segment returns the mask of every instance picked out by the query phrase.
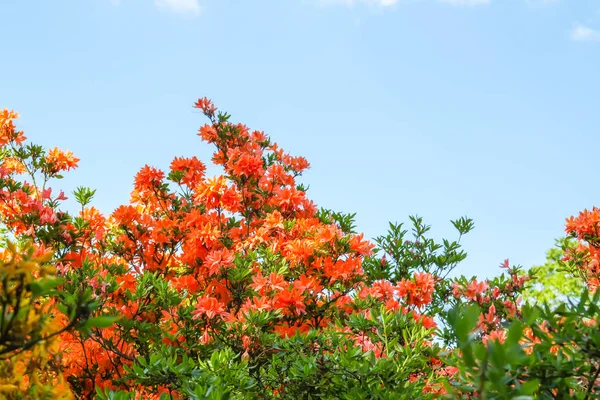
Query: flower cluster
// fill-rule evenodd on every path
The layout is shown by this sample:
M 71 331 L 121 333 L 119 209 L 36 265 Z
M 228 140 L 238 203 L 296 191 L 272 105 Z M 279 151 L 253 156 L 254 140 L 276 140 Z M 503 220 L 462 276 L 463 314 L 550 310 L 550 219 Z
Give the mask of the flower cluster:
M 572 216 L 566 219 L 566 230 L 567 234 L 577 239 L 579 243 L 578 247 L 570 251 L 566 255 L 565 260 L 573 262 L 574 266 L 592 291 L 596 291 L 600 285 L 600 208 L 594 207 L 590 210 L 585 210 L 579 213 L 577 217 Z

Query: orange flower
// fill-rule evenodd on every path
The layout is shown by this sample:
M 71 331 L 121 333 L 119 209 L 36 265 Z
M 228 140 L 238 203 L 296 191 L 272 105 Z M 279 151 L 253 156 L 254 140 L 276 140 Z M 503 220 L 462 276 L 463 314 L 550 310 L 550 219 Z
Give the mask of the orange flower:
M 204 266 L 208 271 L 208 275 L 213 275 L 217 273 L 221 268 L 227 268 L 232 266 L 235 258 L 235 254 L 227 249 L 222 249 L 220 250 L 216 250 L 209 253 L 204 261 Z
M 477 300 L 477 296 L 482 294 L 486 291 L 488 287 L 488 283 L 484 281 L 480 282 L 477 282 L 477 280 L 473 280 L 468 286 L 467 289 L 464 294 L 469 300 L 473 301 Z
M 398 295 L 402 297 L 407 297 L 408 304 L 415 306 L 419 308 L 430 303 L 432 300 L 432 296 L 435 289 L 435 280 L 433 276 L 427 273 L 415 273 L 414 277 L 414 281 L 406 280 L 401 280 L 396 287 Z
M 22 162 L 22 161 L 17 158 L 13 157 L 5 157 L 2 165 L 8 172 L 9 173 L 21 174 L 26 172 L 27 171 L 25 166 Z
M 79 158 L 76 158 L 71 151 L 66 151 L 56 148 L 54 148 L 49 150 L 46 156 L 46 161 L 48 165 L 48 168 L 51 173 L 56 173 L 56 172 L 69 170 L 77 167 L 77 163 L 80 161 Z
M 504 343 L 506 339 L 507 335 L 505 330 L 493 330 L 487 335 L 485 335 L 482 339 L 483 344 L 487 344 L 489 340 L 496 341 L 500 343 Z
M 203 316 L 205 316 L 210 319 L 214 318 L 219 316 L 222 317 L 228 314 L 224 309 L 224 305 L 212 297 L 206 296 L 201 296 L 197 301 L 195 311 L 192 312 L 193 319 L 195 320 Z
M 285 290 L 278 292 L 275 298 L 275 302 L 274 307 L 279 308 L 286 310 L 291 309 L 296 315 L 305 314 L 306 312 L 306 306 L 304 300 L 303 293 L 298 287 L 293 287 L 289 290 Z
M 11 111 L 5 108 L 0 113 L 0 146 L 4 146 L 11 142 L 15 142 L 17 145 L 21 145 L 26 139 L 22 131 L 16 131 L 16 128 L 12 120 L 19 118 L 19 114 L 11 110 Z
M 198 99 L 198 101 L 194 104 L 194 108 L 198 108 L 202 110 L 205 114 L 210 115 L 214 114 L 216 110 L 215 106 L 213 105 L 212 101 L 205 97 L 203 98 Z
M 161 185 L 165 173 L 153 167 L 146 165 L 136 174 L 135 181 L 135 187 L 137 191 L 143 192 L 147 190 L 151 190 Z
M 189 158 L 174 158 L 172 162 L 170 167 L 172 171 L 181 171 L 185 172 L 185 173 L 181 181 L 181 183 L 186 185 L 190 187 L 195 187 L 200 181 L 203 178 L 206 167 L 203 163 L 195 157 Z

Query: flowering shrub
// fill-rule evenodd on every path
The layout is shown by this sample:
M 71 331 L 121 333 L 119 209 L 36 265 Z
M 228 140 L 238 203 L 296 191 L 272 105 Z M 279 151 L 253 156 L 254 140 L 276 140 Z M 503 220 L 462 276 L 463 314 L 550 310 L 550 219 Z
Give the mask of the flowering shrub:
M 592 399 L 600 398 L 600 295 L 597 291 L 598 283 L 598 245 L 597 226 L 600 219 L 600 212 L 595 208 L 567 219 L 566 233 L 579 241 L 577 246 L 563 240 L 566 250 L 564 259 L 554 261 L 560 265 L 562 274 L 568 271 L 573 275 L 562 277 L 568 280 L 582 278 L 588 287 L 578 298 L 573 298 L 573 292 L 562 301 L 553 296 L 548 296 L 552 303 L 537 302 L 533 305 L 519 306 L 520 293 L 527 289 L 523 284 L 531 278 L 514 269 L 509 269 L 510 278 L 505 284 L 495 285 L 493 294 L 489 295 L 491 285 L 484 282 L 480 288 L 458 285 L 459 291 L 476 304 L 456 306 L 449 314 L 448 319 L 451 326 L 450 335 L 455 335 L 457 348 L 447 356 L 446 362 L 456 368 L 457 374 L 446 385 L 450 398 L 527 398 L 554 399 L 559 398 Z M 548 277 L 536 282 L 538 291 Z M 508 300 L 501 300 L 503 294 L 508 296 Z M 534 275 L 540 271 L 535 269 L 530 272 Z
M 576 307 L 523 307 L 520 298 L 532 277 L 504 262 L 507 274 L 488 281 L 449 276 L 466 256 L 459 239 L 474 227 L 469 218 L 452 221 L 459 238 L 438 242 L 428 237 L 429 228 L 420 217 L 411 217 L 412 234 L 400 224 L 391 224 L 388 233 L 371 243 L 355 231 L 353 216 L 317 208 L 298 179 L 309 165 L 305 158 L 288 155 L 264 133 L 233 122 L 204 97 L 194 104 L 210 121 L 199 129 L 200 138 L 216 148 L 211 161 L 222 168 L 222 176 L 207 177 L 205 164 L 195 157 L 175 157 L 167 171 L 146 165 L 135 177 L 130 200 L 106 217 L 91 205 L 95 191 L 81 186 L 73 194 L 81 209 L 74 215 L 61 209 L 66 195 L 49 187 L 79 162 L 71 152 L 28 144 L 14 125 L 15 113 L 3 110 L 0 139 L 0 220 L 10 238 L 24 245 L 19 252 L 10 247 L 8 262 L 23 287 L 8 285 L 7 298 L 21 292 L 31 314 L 18 314 L 15 303 L 4 300 L 5 313 L 24 315 L 25 340 L 4 344 L 16 351 L 0 376 L 0 390 L 37 390 L 48 397 L 115 399 L 328 398 L 421 399 L 447 397 L 509 398 L 513 395 L 596 393 L 595 330 L 597 297 L 584 297 Z M 582 248 L 583 256 L 569 256 L 580 262 L 591 286 L 595 271 L 592 250 Z M 565 369 L 578 363 L 570 374 L 550 375 L 552 366 Z M 22 364 L 26 353 L 33 368 Z
M 450 398 L 494 398 L 553 399 L 558 398 L 593 399 L 600 398 L 600 387 L 598 379 L 600 368 L 598 361 L 600 338 L 598 327 L 599 307 L 599 295 L 589 297 L 585 291 L 583 297 L 571 306 L 564 304 L 556 308 L 533 306 L 524 306 L 521 311 L 521 317 L 512 319 L 503 329 L 494 331 L 481 341 L 476 336 L 480 309 L 476 306 L 456 310 L 451 316 L 452 325 L 457 336 L 458 348 L 447 360 L 458 371 L 453 380 L 447 383 Z
M 50 191 L 15 179 L 17 175 L 26 173 L 37 167 L 44 176 L 44 186 L 47 179 L 64 169 L 69 169 L 75 161 L 69 154 L 52 149 L 45 158 L 38 146 L 22 147 L 25 139 L 22 131 L 17 131 L 13 121 L 19 115 L 11 111 L 1 110 L 0 115 L 0 204 L 3 225 L 0 256 L 0 396 L 7 399 L 38 398 L 66 399 L 74 397 L 58 366 L 60 355 L 60 335 L 79 329 L 85 331 L 95 323 L 87 317 L 96 305 L 82 293 L 63 294 L 56 290 L 65 280 L 57 276 L 54 249 L 42 240 L 48 232 L 39 229 L 39 239 L 35 241 L 31 239 L 36 229 L 58 223 L 59 218 L 53 210 Z M 37 177 L 30 175 L 34 182 Z
M 82 186 L 74 194 L 82 209 L 74 216 L 60 209 L 66 195 L 53 196 L 48 183 L 76 165 L 78 160 L 69 152 L 25 144 L 25 138 L 15 130 L 4 141 L 6 156 L 2 167 L 8 194 L 2 198 L 0 217 L 15 238 L 26 238 L 55 252 L 54 264 L 62 279 L 59 285 L 62 305 L 81 295 L 95 302 L 83 330 L 62 332 L 54 363 L 77 397 L 171 398 L 204 397 L 303 397 L 323 394 L 361 396 L 379 392 L 408 398 L 442 391 L 443 367 L 437 357 L 439 346 L 431 342 L 434 322 L 424 309 L 434 301 L 436 278 L 427 270 L 379 280 L 363 270 L 363 261 L 372 254 L 373 245 L 354 232 L 351 216 L 317 208 L 307 197 L 305 189 L 295 181 L 308 166 L 307 160 L 286 154 L 263 133 L 229 121 L 229 115 L 220 112 L 205 98 L 195 104 L 211 121 L 199 129 L 201 138 L 216 147 L 212 162 L 223 167 L 223 176 L 204 177 L 205 165 L 196 158 L 175 158 L 167 173 L 147 165 L 136 175 L 130 203 L 117 208 L 108 218 L 90 205 L 95 192 Z

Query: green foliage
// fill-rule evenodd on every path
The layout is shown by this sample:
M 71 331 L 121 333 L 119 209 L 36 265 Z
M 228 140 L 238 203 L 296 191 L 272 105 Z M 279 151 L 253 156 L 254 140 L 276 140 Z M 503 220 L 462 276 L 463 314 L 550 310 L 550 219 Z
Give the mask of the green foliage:
M 422 217 L 410 216 L 409 218 L 412 224 L 411 237 L 407 236 L 409 232 L 402 223 L 390 223 L 388 233 L 384 236 L 377 237 L 374 241 L 377 245 L 374 257 L 365 260 L 363 267 L 372 280 L 385 279 L 395 282 L 399 280 L 408 278 L 415 272 L 425 272 L 444 279 L 468 255 L 462 249 L 460 243 L 461 237 L 471 231 L 474 225 L 472 220 L 464 217 L 451 222 L 457 230 L 459 235 L 457 239 L 453 241 L 443 239 L 440 244 L 427 235 L 432 227 L 425 224 Z
M 83 207 L 84 207 L 90 204 L 96 192 L 95 188 L 94 190 L 84 187 L 78 187 L 73 193 L 78 203 Z
M 586 287 L 584 282 L 578 274 L 574 273 L 567 263 L 562 261 L 566 250 L 572 250 L 577 246 L 577 242 L 571 239 L 564 238 L 556 241 L 556 246 L 548 251 L 546 255 L 546 261 L 543 265 L 532 267 L 529 272 L 532 277 L 532 283 L 523 293 L 523 300 L 532 304 L 537 304 L 548 303 L 555 306 L 569 299 L 578 298 Z
M 126 367 L 127 375 L 123 380 L 146 386 L 167 386 L 192 399 L 257 399 L 274 398 L 297 399 L 321 398 L 328 399 L 429 399 L 435 396 L 424 392 L 425 385 L 442 387 L 442 378 L 434 376 L 431 360 L 439 355 L 441 349 L 437 344 L 429 344 L 430 333 L 406 314 L 373 308 L 369 316 L 353 315 L 348 324 L 350 331 L 344 331 L 335 326 L 320 332 L 315 330 L 289 337 L 282 337 L 265 329 L 269 322 L 280 317 L 277 312 L 260 312 L 250 315 L 245 333 L 254 338 L 261 346 L 241 356 L 239 344 L 225 340 L 215 344 L 217 349 L 208 354 L 202 350 L 215 347 L 196 342 L 198 357 L 189 357 L 190 352 L 170 346 L 153 347 L 147 356 L 136 358 L 131 367 Z M 135 399 L 135 393 L 98 388 L 96 398 L 102 400 Z M 379 357 L 380 350 L 366 350 L 355 346 L 354 335 L 364 335 L 365 342 L 376 344 L 378 349 L 387 353 L 387 357 Z
M 450 313 L 449 321 L 455 333 L 458 345 L 456 350 L 448 354 L 447 362 L 457 368 L 456 379 L 447 383 L 450 398 L 469 398 L 476 394 L 479 399 L 600 399 L 600 386 L 597 381 L 600 371 L 600 310 L 599 305 L 600 293 L 590 297 L 585 290 L 579 300 L 553 308 L 547 305 L 523 306 L 521 317 L 510 322 L 506 327 L 506 333 L 503 339 L 489 339 L 487 343 L 480 341 L 477 332 L 477 318 L 480 311 L 477 306 L 459 306 Z

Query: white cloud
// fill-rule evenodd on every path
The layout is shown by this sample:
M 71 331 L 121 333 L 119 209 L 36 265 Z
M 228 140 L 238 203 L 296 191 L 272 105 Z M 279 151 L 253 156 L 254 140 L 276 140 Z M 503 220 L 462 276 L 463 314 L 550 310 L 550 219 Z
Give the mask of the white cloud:
M 570 34 L 570 38 L 575 41 L 600 41 L 600 31 L 595 30 L 584 25 L 578 24 L 572 29 Z
M 469 6 L 482 5 L 491 3 L 491 0 L 440 0 L 441 2 L 457 6 Z
M 198 15 L 201 9 L 200 5 L 199 0 L 155 0 L 154 3 L 157 7 L 162 8 L 174 13 L 190 15 Z

